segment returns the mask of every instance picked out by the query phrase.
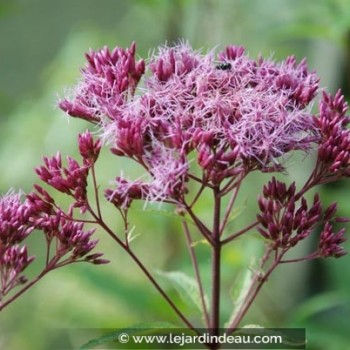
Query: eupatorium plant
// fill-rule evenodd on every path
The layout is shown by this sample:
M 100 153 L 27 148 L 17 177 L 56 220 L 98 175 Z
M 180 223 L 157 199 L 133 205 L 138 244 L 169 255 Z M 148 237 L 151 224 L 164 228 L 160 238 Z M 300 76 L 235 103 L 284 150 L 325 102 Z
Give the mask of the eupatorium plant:
M 68 264 L 83 261 L 99 264 L 106 263 L 101 254 L 92 252 L 97 243 L 93 238 L 94 229 L 83 229 L 86 223 L 104 230 L 120 248 L 126 251 L 187 327 L 194 329 L 201 325 L 193 324 L 169 296 L 154 276 L 134 252 L 131 242 L 128 215 L 135 201 L 169 203 L 183 220 L 183 228 L 194 268 L 205 326 L 215 335 L 220 325 L 220 287 L 221 251 L 238 238 L 255 230 L 264 237 L 265 252 L 251 280 L 242 302 L 227 325 L 228 331 L 233 331 L 241 322 L 261 288 L 278 265 L 319 258 L 343 256 L 344 229 L 335 232 L 334 223 L 348 220 L 336 216 L 336 202 L 325 208 L 318 194 L 309 203 L 304 194 L 318 185 L 335 181 L 350 176 L 350 132 L 348 128 L 347 104 L 339 90 L 334 97 L 322 91 L 318 111 L 314 114 L 311 109 L 313 101 L 319 92 L 317 74 L 308 71 L 305 59 L 299 63 L 293 56 L 279 63 L 262 57 L 255 60 L 247 56 L 243 47 L 229 46 L 217 55 L 213 52 L 202 54 L 183 43 L 173 47 L 162 47 L 146 61 L 135 59 L 135 43 L 128 49 L 116 48 L 112 51 L 106 48 L 86 54 L 87 64 L 81 71 L 81 79 L 69 98 L 59 101 L 60 108 L 72 117 L 84 119 L 95 127 L 94 137 L 89 130 L 78 136 L 80 160 L 68 157 L 64 166 L 60 154 L 44 158 L 43 165 L 36 168 L 39 179 L 55 190 L 48 193 L 41 185 L 34 185 L 33 193 L 25 194 L 7 193 L 0 201 L 0 311 L 50 271 Z M 287 156 L 295 151 L 304 152 L 307 156 L 315 154 L 315 166 L 303 185 L 298 188 L 295 183 L 285 183 L 273 177 L 263 188 L 258 199 L 259 210 L 254 221 L 232 233 L 226 228 L 242 184 L 251 172 L 284 173 Z M 102 147 L 119 157 L 128 157 L 144 168 L 144 175 L 135 179 L 120 172 L 102 195 L 95 170 Z M 34 258 L 27 253 L 26 239 L 40 230 L 46 239 L 47 259 L 42 271 L 37 277 L 27 281 L 24 271 Z M 192 236 L 197 231 L 209 245 L 212 252 L 212 274 L 211 291 L 204 290 Z M 104 220 L 100 201 L 108 201 L 120 214 L 122 224 L 119 230 L 112 229 Z M 304 256 L 289 258 L 287 252 L 311 235 L 317 235 L 318 244 Z M 212 195 L 212 219 L 210 225 L 197 214 L 196 207 L 205 192 Z M 63 193 L 72 199 L 68 210 L 62 209 L 53 196 L 54 191 Z M 92 198 L 87 193 L 88 184 L 93 187 Z M 205 302 L 207 292 L 212 302 Z

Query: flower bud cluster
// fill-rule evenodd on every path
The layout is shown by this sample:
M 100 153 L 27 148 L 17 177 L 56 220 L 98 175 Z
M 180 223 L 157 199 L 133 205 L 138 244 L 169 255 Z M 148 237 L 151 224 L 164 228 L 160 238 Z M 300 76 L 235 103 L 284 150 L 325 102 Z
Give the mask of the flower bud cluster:
M 263 194 L 258 201 L 261 212 L 257 217 L 262 226 L 258 230 L 264 237 L 273 241 L 275 248 L 286 248 L 294 246 L 300 241 L 308 237 L 315 225 L 320 221 L 322 213 L 322 207 L 318 195 L 315 195 L 312 206 L 309 208 L 306 200 L 303 196 L 299 203 L 296 199 L 296 187 L 294 182 L 288 187 L 282 182 L 278 181 L 273 177 L 271 181 L 264 187 Z
M 100 122 L 102 117 L 106 116 L 113 119 L 119 108 L 125 101 L 128 96 L 128 93 L 133 94 L 138 83 L 145 70 L 145 64 L 143 60 L 135 61 L 135 43 L 133 43 L 130 48 L 126 50 L 116 47 L 112 52 L 106 47 L 96 52 L 92 50 L 86 54 L 87 64 L 85 68 L 81 71 L 83 78 L 74 92 L 72 101 L 65 99 L 60 102 L 59 106 L 70 115 L 74 117 L 78 117 L 96 123 Z
M 336 233 L 334 231 L 332 226 L 330 222 L 326 222 L 326 223 L 321 233 L 319 244 L 319 248 L 318 246 L 320 256 L 325 257 L 333 257 L 338 258 L 346 255 L 346 250 L 345 252 L 344 248 L 340 245 L 345 242 L 346 238 L 344 237 L 345 229 L 344 227 Z
M 97 160 L 99 156 L 102 145 L 101 139 L 97 139 L 95 142 L 90 132 L 86 131 L 78 136 L 78 140 L 79 152 L 83 159 L 84 164 L 88 166 L 90 166 L 94 164 Z
M 320 114 L 318 118 L 315 118 L 315 122 L 318 128 L 320 135 L 320 139 L 318 151 L 318 160 L 325 167 L 326 175 L 335 174 L 342 176 L 350 176 L 350 169 L 349 165 L 350 157 L 350 130 L 347 128 L 350 122 L 350 117 L 345 115 L 348 108 L 348 106 L 343 96 L 339 90 L 334 97 L 328 94 L 324 93 L 320 104 Z
M 336 212 L 337 206 L 335 202 L 327 208 L 323 213 L 321 203 L 318 194 L 315 195 L 312 205 L 309 207 L 305 198 L 299 196 L 296 192 L 296 187 L 294 182 L 288 188 L 285 183 L 278 181 L 273 177 L 271 181 L 264 187 L 263 194 L 258 201 L 261 213 L 256 216 L 261 226 L 257 229 L 264 237 L 273 242 L 273 248 L 277 249 L 281 248 L 287 250 L 295 245 L 300 241 L 308 237 L 311 233 L 319 225 L 323 225 L 324 227 L 320 235 L 318 251 L 315 257 L 321 256 L 326 257 L 339 257 L 345 254 L 343 248 L 339 245 L 345 241 L 343 236 L 345 229 L 340 230 L 338 233 L 334 233 L 332 227 L 331 222 Z M 341 219 L 338 221 L 345 221 Z
M 20 194 L 10 192 L 0 199 L 0 304 L 4 296 L 12 289 L 18 285 L 26 282 L 26 278 L 22 273 L 30 264 L 35 258 L 31 256 L 28 256 L 27 247 L 22 243 L 34 229 L 29 222 L 30 221 L 31 211 L 29 206 L 22 203 Z
M 86 261 L 95 264 L 103 264 L 109 262 L 101 257 L 101 253 L 90 254 L 97 244 L 97 240 L 91 239 L 95 229 L 84 230 L 84 223 L 74 221 L 71 209 L 78 206 L 84 213 L 87 203 L 86 199 L 87 193 L 87 178 L 89 170 L 98 157 L 102 142 L 93 140 L 90 132 L 79 135 L 79 149 L 83 159 L 83 166 L 79 165 L 73 158 L 68 157 L 68 166 L 63 168 L 60 153 L 50 158 L 45 157 L 43 166 L 37 168 L 36 172 L 42 180 L 60 192 L 70 195 L 76 200 L 72 207 L 67 214 L 60 209 L 53 198 L 44 188 L 35 184 L 32 192 L 26 195 L 26 199 L 22 203 L 20 194 L 10 193 L 0 199 L 0 302 L 11 290 L 19 285 L 27 282 L 27 278 L 23 275 L 23 271 L 27 268 L 35 258 L 28 255 L 27 248 L 24 242 L 29 235 L 36 230 L 43 232 L 47 245 L 48 257 L 52 257 L 47 263 L 46 269 L 50 270 L 62 265 L 76 261 Z M 56 248 L 51 251 L 52 244 Z
M 47 192 L 41 187 L 36 184 L 35 190 L 26 196 L 26 204 L 31 210 L 30 224 L 34 228 L 43 232 L 46 240 L 49 244 L 54 243 L 56 246 L 56 258 L 61 258 L 69 254 L 68 260 L 73 261 L 84 257 L 85 262 L 86 260 L 98 265 L 102 261 L 99 257 L 88 255 L 95 247 L 98 241 L 91 238 L 95 230 L 91 229 L 86 231 L 84 229 L 84 223 L 75 221 L 71 213 L 66 213 L 62 211 Z
M 73 197 L 76 202 L 74 206 L 84 208 L 86 204 L 87 188 L 87 179 L 89 171 L 89 167 L 85 165 L 80 165 L 76 160 L 71 157 L 67 157 L 68 166 L 66 167 L 62 166 L 62 161 L 60 153 L 58 153 L 54 156 L 50 157 L 44 157 L 44 165 L 40 166 L 35 169 L 40 179 L 60 192 L 67 194 Z

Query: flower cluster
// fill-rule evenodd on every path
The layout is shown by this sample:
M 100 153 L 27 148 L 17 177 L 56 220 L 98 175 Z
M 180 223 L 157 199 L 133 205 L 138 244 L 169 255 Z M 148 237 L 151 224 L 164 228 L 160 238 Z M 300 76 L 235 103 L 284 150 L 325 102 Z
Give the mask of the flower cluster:
M 344 236 L 345 228 L 341 229 L 336 233 L 334 233 L 332 225 L 327 221 L 321 233 L 320 238 L 318 250 L 320 256 L 325 257 L 332 257 L 339 258 L 347 254 L 341 245 L 346 240 Z
M 84 164 L 88 166 L 92 166 L 97 160 L 99 156 L 102 145 L 102 143 L 100 139 L 94 140 L 90 132 L 86 131 L 78 136 L 78 143 L 80 155 L 82 156 Z
M 2 299 L 12 290 L 16 287 L 27 282 L 27 278 L 23 275 L 23 271 L 34 261 L 34 256 L 29 256 L 25 242 L 26 238 L 35 231 L 42 231 L 47 245 L 47 260 L 42 275 L 61 266 L 77 261 L 86 261 L 95 264 L 103 264 L 109 262 L 101 257 L 101 253 L 91 253 L 98 241 L 91 238 L 96 229 L 84 230 L 84 222 L 75 221 L 71 208 L 79 207 L 82 211 L 86 211 L 86 193 L 88 169 L 97 158 L 102 144 L 94 141 L 88 132 L 79 136 L 80 151 L 85 165 L 81 166 L 73 159 L 68 157 L 68 167 L 64 168 L 59 154 L 51 158 L 44 157 L 45 165 L 36 169 L 40 178 L 58 191 L 71 195 L 76 201 L 67 213 L 60 209 L 51 195 L 39 185 L 34 185 L 34 190 L 25 196 L 25 200 L 21 201 L 21 195 L 11 192 L 0 199 L 0 311 L 2 306 Z
M 83 71 L 82 83 L 78 85 L 71 101 L 65 100 L 60 103 L 60 107 L 69 114 L 72 114 L 72 106 L 88 105 L 93 116 L 89 119 L 85 113 L 73 115 L 101 123 L 104 137 L 111 143 L 112 152 L 117 155 L 130 157 L 145 167 L 149 176 L 143 187 L 147 187 L 148 200 L 177 200 L 186 193 L 186 183 L 193 149 L 197 151 L 197 162 L 205 174 L 205 181 L 218 185 L 224 180 L 255 169 L 279 171 L 283 168 L 275 160 L 293 150 L 309 150 L 316 137 L 316 127 L 308 107 L 318 90 L 318 77 L 313 73 L 309 73 L 305 61 L 297 64 L 294 56 L 279 64 L 262 58 L 255 60 L 248 57 L 242 47 L 229 46 L 215 58 L 213 51 L 203 55 L 193 50 L 187 43 L 172 48 L 162 47 L 158 54 L 151 57 L 148 65 L 149 71 L 144 80 L 145 88 L 139 89 L 135 95 L 126 94 L 119 83 L 114 84 L 107 72 L 113 70 L 116 81 L 121 82 L 126 76 L 133 78 L 132 89 L 136 86 L 145 68 L 143 61 L 134 62 L 135 46 L 127 50 L 115 49 L 118 55 L 110 54 L 107 49 L 88 53 L 88 69 Z M 125 196 L 127 189 L 138 185 L 139 179 L 127 186 L 124 179 L 115 192 Z M 99 69 L 92 67 L 92 57 L 98 57 Z M 108 101 L 101 99 L 101 91 L 108 91 Z M 105 88 L 96 88 L 96 81 Z M 110 86 L 115 86 L 116 91 L 111 92 Z M 109 118 L 101 120 L 103 114 Z
M 328 94 L 324 93 L 320 105 L 320 114 L 318 118 L 315 118 L 315 123 L 317 126 L 320 137 L 318 152 L 318 160 L 322 165 L 321 170 L 323 176 L 337 175 L 340 176 L 350 176 L 350 169 L 349 165 L 350 155 L 350 131 L 347 127 L 350 122 L 349 116 L 346 116 L 346 111 L 348 110 L 348 106 L 343 96 L 339 90 L 334 97 Z
M 182 216 L 187 215 L 213 250 L 213 273 L 212 308 L 209 317 L 192 242 L 191 231 L 185 222 L 183 226 L 194 266 L 202 301 L 203 315 L 209 329 L 220 329 L 220 251 L 223 245 L 256 228 L 268 242 L 265 255 L 261 261 L 262 278 L 254 277 L 249 292 L 231 325 L 233 329 L 239 324 L 261 287 L 278 264 L 322 257 L 343 257 L 344 228 L 335 233 L 334 223 L 348 220 L 335 217 L 336 203 L 324 210 L 318 193 L 309 204 L 304 194 L 315 186 L 350 176 L 350 132 L 347 128 L 350 122 L 344 97 L 338 92 L 334 97 L 324 93 L 316 116 L 311 113 L 313 101 L 318 92 L 318 76 L 309 71 L 305 59 L 298 63 L 293 55 L 280 63 L 260 57 L 251 59 L 240 46 L 229 46 L 216 55 L 214 51 L 203 53 L 193 50 L 186 42 L 173 47 L 162 47 L 146 61 L 136 59 L 136 47 L 92 50 L 86 55 L 87 65 L 81 72 L 83 77 L 69 98 L 63 99 L 58 106 L 68 114 L 98 125 L 98 136 L 96 140 L 88 130 L 78 136 L 78 145 L 81 161 L 68 156 L 65 166 L 60 153 L 43 159 L 43 164 L 35 170 L 44 183 L 59 192 L 69 196 L 72 202 L 68 210 L 63 210 L 50 193 L 38 184 L 22 203 L 19 195 L 11 193 L 0 200 L 0 310 L 5 305 L 1 301 L 8 292 L 26 280 L 23 271 L 33 260 L 23 242 L 32 232 L 42 231 L 46 242 L 46 265 L 39 277 L 56 268 L 78 261 L 86 261 L 95 264 L 107 263 L 100 253 L 92 253 L 97 243 L 93 238 L 95 228 L 85 230 L 84 223 L 99 225 L 137 264 L 156 288 L 186 324 L 192 328 L 191 324 L 171 300 L 131 249 L 127 212 L 134 200 L 174 203 Z M 263 188 L 263 194 L 258 200 L 260 210 L 256 221 L 224 238 L 237 196 L 242 182 L 251 171 L 285 172 L 284 159 L 293 151 L 309 152 L 317 149 L 317 164 L 299 192 L 294 182 L 289 186 L 273 177 Z M 107 145 L 114 156 L 130 158 L 141 166 L 146 173 L 134 180 L 117 173 L 112 187 L 104 190 L 105 198 L 118 209 L 124 222 L 123 235 L 114 231 L 103 218 L 100 202 L 100 189 L 96 177 L 95 166 L 103 145 Z M 319 245 L 312 254 L 299 259 L 281 260 L 288 250 L 307 238 L 320 227 Z M 212 229 L 201 219 L 193 208 L 201 196 L 209 191 L 213 196 Z M 188 195 L 190 182 L 197 182 L 198 193 Z M 93 185 L 93 205 L 89 197 L 88 184 Z M 230 195 L 226 209 L 222 209 L 223 197 Z M 265 264 L 270 262 L 273 252 L 274 260 L 268 269 Z
M 77 202 L 76 206 L 83 206 L 86 202 L 86 195 L 87 179 L 89 168 L 86 166 L 80 166 L 78 162 L 71 157 L 67 157 L 68 167 L 63 167 L 60 153 L 58 153 L 54 156 L 50 157 L 44 157 L 44 163 L 45 164 L 35 169 L 41 180 L 45 182 L 60 192 L 73 196 Z
M 27 247 L 21 244 L 25 239 L 34 229 L 30 224 L 30 207 L 22 203 L 20 194 L 11 192 L 0 199 L 0 305 L 3 298 L 10 290 L 18 285 L 26 282 L 26 279 L 22 273 L 30 264 L 35 258 L 27 255 Z
M 86 132 L 78 136 L 79 151 L 83 159 L 83 163 L 81 166 L 76 160 L 71 157 L 67 157 L 68 166 L 64 167 L 62 164 L 62 159 L 60 153 L 58 153 L 54 156 L 50 157 L 44 157 L 44 165 L 37 167 L 36 172 L 41 180 L 45 182 L 58 191 L 72 196 L 75 200 L 73 207 L 80 208 L 82 212 L 86 212 L 87 198 L 87 180 L 90 168 L 93 166 L 99 155 L 102 145 L 100 140 L 94 141 L 90 132 L 86 131 Z
M 135 59 L 135 44 L 133 43 L 130 48 L 125 50 L 117 47 L 111 53 L 107 47 L 97 52 L 91 51 L 85 56 L 88 62 L 86 68 L 82 70 L 83 79 L 76 89 L 74 96 L 73 102 L 66 99 L 60 102 L 60 107 L 72 116 L 82 118 L 92 122 L 100 122 L 104 116 L 113 119 L 118 112 L 118 107 L 124 103 L 128 96 L 128 93 L 132 95 L 140 79 L 144 72 L 145 66 L 143 59 L 137 62 Z
M 26 204 L 32 210 L 30 219 L 29 220 L 31 224 L 36 230 L 40 230 L 44 233 L 46 240 L 49 244 L 54 243 L 56 246 L 54 259 L 61 258 L 70 253 L 67 261 L 74 261 L 80 258 L 95 264 L 100 264 L 107 261 L 98 258 L 103 255 L 99 253 L 92 255 L 88 255 L 95 247 L 98 241 L 90 239 L 96 229 L 85 230 L 83 222 L 75 221 L 71 213 L 65 213 L 59 208 L 52 198 L 42 187 L 35 185 L 35 190 L 26 196 Z
M 336 212 L 336 203 L 334 203 L 327 208 L 323 214 L 322 207 L 318 194 L 316 194 L 310 209 L 305 198 L 297 193 L 295 183 L 293 183 L 287 188 L 286 184 L 276 180 L 274 176 L 271 181 L 263 187 L 263 194 L 258 201 L 261 213 L 256 216 L 261 226 L 257 229 L 264 237 L 273 242 L 273 248 L 277 249 L 281 248 L 287 250 L 295 245 L 300 241 L 308 237 L 316 228 L 320 224 L 325 225 L 319 240 L 319 248 L 316 257 L 320 256 L 327 257 L 339 257 L 345 254 L 343 248 L 340 246 L 345 240 L 343 236 L 345 229 L 340 230 L 337 234 L 334 233 L 330 222 L 333 218 Z

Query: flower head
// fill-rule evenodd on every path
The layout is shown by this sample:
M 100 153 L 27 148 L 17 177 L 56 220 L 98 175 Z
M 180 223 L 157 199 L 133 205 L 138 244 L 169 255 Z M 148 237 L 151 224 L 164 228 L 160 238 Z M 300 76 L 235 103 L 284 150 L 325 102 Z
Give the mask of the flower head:
M 111 145 L 111 151 L 118 156 L 124 156 L 134 159 L 144 167 L 151 180 L 143 183 L 142 200 L 147 186 L 147 199 L 156 200 L 171 199 L 177 201 L 185 191 L 189 173 L 189 163 L 195 159 L 202 170 L 204 181 L 216 186 L 226 179 L 257 169 L 264 171 L 282 171 L 283 167 L 277 159 L 294 150 L 309 151 L 319 139 L 318 127 L 310 111 L 311 103 L 318 90 L 318 76 L 308 71 L 305 59 L 298 64 L 293 56 L 279 63 L 260 57 L 255 60 L 249 57 L 241 46 L 228 46 L 216 56 L 214 51 L 207 53 L 196 52 L 186 42 L 173 47 L 162 47 L 150 57 L 146 69 L 143 60 L 135 62 L 135 46 L 125 50 L 117 48 L 111 52 L 105 49 L 87 54 L 88 66 L 82 71 L 83 82 L 77 87 L 72 101 L 64 100 L 59 106 L 70 114 L 101 124 L 103 138 Z M 85 109 L 85 112 L 72 113 L 69 106 Z M 129 203 L 128 199 L 118 200 L 114 195 L 115 202 Z M 137 88 L 137 83 L 143 77 L 142 87 Z M 128 192 L 120 189 L 113 194 Z M 143 76 L 143 71 L 148 68 L 148 73 Z
M 135 43 L 133 43 L 130 48 L 125 50 L 117 47 L 111 53 L 107 47 L 96 52 L 92 50 L 86 54 L 87 64 L 82 71 L 83 78 L 73 93 L 73 97 L 72 101 L 65 99 L 59 103 L 60 108 L 67 112 L 70 116 L 79 117 L 94 122 L 100 122 L 102 117 L 106 116 L 113 119 L 118 111 L 119 106 L 123 104 L 128 97 L 128 93 L 133 94 L 140 79 L 144 72 L 145 65 L 143 60 L 135 61 Z

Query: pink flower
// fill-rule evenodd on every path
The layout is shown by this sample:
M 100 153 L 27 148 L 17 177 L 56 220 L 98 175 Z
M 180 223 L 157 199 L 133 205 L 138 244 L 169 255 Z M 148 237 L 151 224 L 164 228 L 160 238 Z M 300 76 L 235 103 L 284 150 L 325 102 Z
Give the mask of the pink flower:
M 40 166 L 35 169 L 40 179 L 48 184 L 60 192 L 70 195 L 76 200 L 75 207 L 80 207 L 83 211 L 86 204 L 87 184 L 87 177 L 89 172 L 89 168 L 91 164 L 81 165 L 74 159 L 71 157 L 67 157 L 68 167 L 63 167 L 60 153 L 58 153 L 54 156 L 50 157 L 44 157 L 44 165 Z
M 0 246 L 0 305 L 3 296 L 4 296 L 11 290 L 17 286 L 23 284 L 27 282 L 26 277 L 22 273 L 32 262 L 35 258 L 33 256 L 29 257 L 27 251 L 27 246 L 11 245 L 13 246 Z
M 318 159 L 323 168 L 323 176 L 333 175 L 336 174 L 340 176 L 350 176 L 350 169 L 349 165 L 350 155 L 350 130 L 347 128 L 350 122 L 350 118 L 345 114 L 348 109 L 348 105 L 345 101 L 344 97 L 339 90 L 334 97 L 325 93 L 323 95 L 320 104 L 320 116 L 314 119 L 320 135 L 320 139 L 318 153 Z
M 114 155 L 132 158 L 146 170 L 143 179 L 117 181 L 116 188 L 107 191 L 107 197 L 127 208 L 134 199 L 179 201 L 186 192 L 191 162 L 196 161 L 203 173 L 203 182 L 219 187 L 223 181 L 241 176 L 255 170 L 280 172 L 284 170 L 283 160 L 288 153 L 297 150 L 307 152 L 319 145 L 319 162 L 323 164 L 321 176 L 327 176 L 324 169 L 339 176 L 348 175 L 347 165 L 350 158 L 350 138 L 346 126 L 349 118 L 344 115 L 347 107 L 339 92 L 334 98 L 324 94 L 318 117 L 311 114 L 312 102 L 318 91 L 318 78 L 316 74 L 308 71 L 306 61 L 297 62 L 293 55 L 281 62 L 263 58 L 251 59 L 241 46 L 228 46 L 216 56 L 214 51 L 203 53 L 193 50 L 188 43 L 182 43 L 174 47 L 162 47 L 149 58 L 147 68 L 142 60 L 135 62 L 135 44 L 127 50 L 116 48 L 111 52 L 107 49 L 87 54 L 87 67 L 82 70 L 82 82 L 77 86 L 72 101 L 62 101 L 61 108 L 73 115 L 101 125 L 101 137 L 109 146 Z M 100 144 L 93 144 L 89 136 L 80 137 L 80 151 L 84 158 L 88 152 L 82 148 L 89 147 L 91 153 L 99 152 Z M 49 181 L 62 191 L 67 188 L 66 178 L 54 176 L 43 181 Z M 48 175 L 42 168 L 40 176 L 44 179 Z M 135 188 L 140 188 L 136 196 Z M 148 74 L 143 74 L 148 67 Z
M 135 43 L 133 43 L 130 48 L 125 50 L 117 47 L 111 53 L 107 47 L 96 52 L 92 50 L 86 54 L 87 62 L 86 66 L 82 71 L 82 80 L 75 89 L 72 100 L 65 99 L 59 102 L 59 107 L 72 116 L 81 118 L 96 123 L 100 122 L 105 116 L 114 120 L 119 112 L 119 108 L 126 100 L 129 94 L 133 95 L 136 87 L 140 79 L 144 72 L 145 65 L 143 60 L 136 62 L 135 57 Z
M 87 131 L 81 134 L 79 134 L 78 139 L 79 151 L 84 161 L 87 165 L 92 165 L 97 159 L 99 155 L 102 145 L 102 143 L 100 139 L 94 141 L 92 136 L 90 132 L 87 129 Z
M 0 199 L 0 303 L 3 296 L 5 296 L 10 290 L 18 285 L 26 282 L 26 279 L 22 273 L 31 263 L 35 257 L 28 257 L 27 248 L 25 245 L 20 246 L 19 243 L 22 243 L 30 234 L 34 229 L 30 219 L 32 212 L 31 208 L 26 203 L 22 203 L 21 199 L 21 195 L 13 192 L 10 192 Z
M 29 206 L 22 203 L 20 194 L 11 191 L 0 199 L 0 247 L 4 245 L 10 245 L 22 242 L 32 231 L 33 227 L 30 226 L 29 221 L 31 215 L 31 211 Z

